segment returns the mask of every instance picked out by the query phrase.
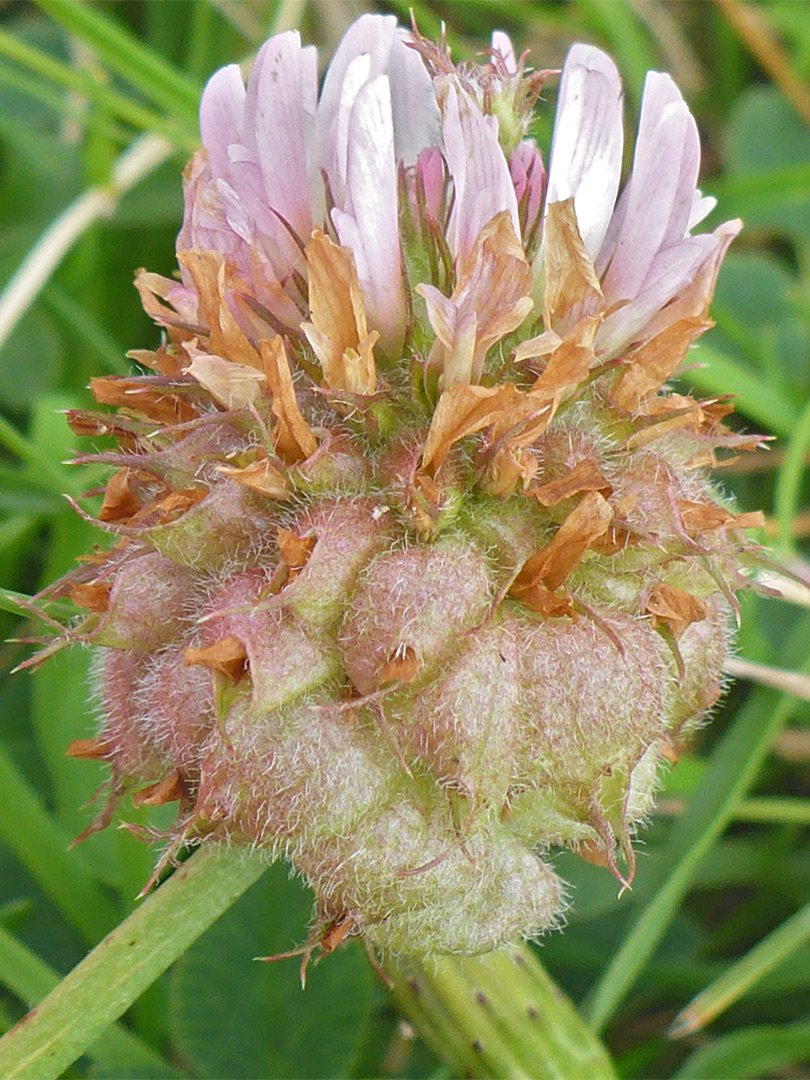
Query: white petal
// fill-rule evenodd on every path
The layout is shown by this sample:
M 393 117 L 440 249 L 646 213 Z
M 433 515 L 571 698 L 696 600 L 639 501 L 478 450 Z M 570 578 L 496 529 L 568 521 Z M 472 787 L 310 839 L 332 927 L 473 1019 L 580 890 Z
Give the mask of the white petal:
M 311 185 L 315 188 L 321 187 L 320 170 L 324 169 L 332 182 L 339 175 L 338 158 L 338 113 L 345 98 L 344 83 L 349 67 L 358 56 L 368 55 L 369 69 L 366 78 L 372 78 L 384 72 L 397 31 L 396 17 L 367 14 L 353 22 L 342 38 L 326 72 L 320 97 L 312 139 L 310 166 Z
M 405 312 L 401 273 L 398 221 L 397 169 L 394 154 L 394 135 L 389 82 L 387 76 L 381 75 L 362 86 L 356 96 L 350 116 L 347 137 L 346 186 L 345 210 L 338 208 L 332 212 L 340 243 L 352 249 L 365 299 L 370 326 L 380 332 L 382 349 L 391 354 L 400 347 L 404 330 Z
M 703 196 L 699 188 L 694 191 L 694 197 L 687 225 L 687 232 L 689 232 L 707 216 L 717 206 L 717 200 L 712 196 Z
M 395 156 L 406 165 L 414 164 L 421 151 L 427 147 L 441 145 L 441 121 L 432 81 L 419 54 L 406 43 L 404 32 L 400 30 L 394 38 L 385 71 L 390 80 L 394 127 Z
M 572 47 L 565 61 L 558 98 L 549 168 L 546 205 L 573 197 L 579 231 L 589 255 L 594 259 L 600 248 L 614 208 L 620 178 L 623 146 L 621 85 L 617 70 L 611 59 L 597 48 L 579 44 Z
M 503 61 L 505 70 L 508 74 L 513 75 L 517 73 L 517 65 L 511 40 L 505 32 L 497 30 L 492 32 L 491 41 L 491 48 L 493 52 L 499 54 Z
M 451 247 L 455 257 L 466 257 L 480 231 L 494 215 L 507 209 L 511 215 L 516 235 L 520 236 L 517 202 L 507 162 L 498 142 L 497 120 L 493 117 L 485 117 L 471 97 L 448 81 L 441 83 L 440 99 L 446 160 L 454 183 L 454 203 L 449 229 Z

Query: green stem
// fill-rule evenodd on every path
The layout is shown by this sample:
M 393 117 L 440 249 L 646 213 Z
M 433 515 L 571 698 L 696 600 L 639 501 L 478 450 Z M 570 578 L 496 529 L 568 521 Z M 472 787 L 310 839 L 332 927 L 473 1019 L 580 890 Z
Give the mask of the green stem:
M 212 844 L 200 849 L 95 948 L 36 1008 L 0 1040 L 0 1075 L 7 1080 L 56 1080 L 136 998 L 264 872 L 267 863 L 238 851 L 218 848 Z
M 554 984 L 530 948 L 525 944 L 474 957 L 434 957 L 424 962 L 411 957 L 386 959 L 383 967 L 393 982 L 392 994 L 399 1008 L 416 1026 L 420 1034 L 451 1067 L 455 1075 L 542 1080 L 608 1080 L 616 1075 L 604 1045 L 590 1032 L 571 1003 Z

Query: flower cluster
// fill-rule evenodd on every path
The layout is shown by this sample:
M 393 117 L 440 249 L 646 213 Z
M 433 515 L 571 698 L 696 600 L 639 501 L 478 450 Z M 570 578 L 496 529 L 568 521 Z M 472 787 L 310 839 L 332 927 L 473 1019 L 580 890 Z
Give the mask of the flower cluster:
M 318 92 L 315 52 L 291 32 L 274 36 L 259 50 L 246 85 L 236 65 L 222 69 L 207 83 L 200 109 L 202 146 L 185 173 L 185 216 L 177 244 L 180 281 L 141 272 L 136 282 L 146 309 L 164 331 L 160 347 L 130 354 L 151 373 L 93 380 L 94 396 L 118 413 L 73 412 L 74 432 L 115 435 L 120 451 L 85 456 L 114 466 L 97 519 L 118 538 L 57 587 L 90 613 L 70 634 L 97 647 L 102 729 L 70 750 L 111 766 L 110 797 L 99 827 L 126 791 L 136 804 L 179 803 L 163 860 L 185 845 L 220 839 L 287 856 L 315 893 L 315 920 L 308 946 L 330 951 L 346 934 L 361 933 L 385 950 L 479 952 L 544 930 L 561 908 L 561 886 L 544 854 L 562 845 L 630 880 L 633 870 L 632 833 L 649 810 L 658 768 L 717 699 L 734 598 L 750 548 L 741 530 L 757 521 L 722 504 L 703 473 L 719 451 L 756 444 L 721 425 L 729 404 L 669 393 L 665 386 L 702 330 L 719 265 L 739 222 L 691 235 L 714 204 L 696 189 L 700 149 L 694 119 L 668 75 L 648 75 L 631 170 L 622 187 L 623 128 L 620 80 L 609 56 L 576 44 L 564 62 L 548 165 L 526 131 L 547 72 L 531 72 L 503 34 L 495 34 L 485 63 L 455 66 L 444 47 L 399 29 L 393 17 L 365 15 L 347 30 Z

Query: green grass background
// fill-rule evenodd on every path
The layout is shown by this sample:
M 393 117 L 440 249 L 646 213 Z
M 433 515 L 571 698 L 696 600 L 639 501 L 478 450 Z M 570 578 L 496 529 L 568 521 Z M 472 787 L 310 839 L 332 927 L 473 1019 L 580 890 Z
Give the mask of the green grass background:
M 444 21 L 455 59 L 476 55 L 495 28 L 507 29 L 535 67 L 558 67 L 570 42 L 587 39 L 611 51 L 624 75 L 628 124 L 635 123 L 645 70 L 670 70 L 696 113 L 704 143 L 703 190 L 719 197 L 710 225 L 740 215 L 747 225 L 723 268 L 713 309 L 717 326 L 693 352 L 683 384 L 705 394 L 736 393 L 739 427 L 774 435 L 771 452 L 717 474 L 742 509 L 765 508 L 773 556 L 806 571 L 808 520 L 805 466 L 810 443 L 810 8 L 798 0 L 754 0 L 741 4 L 656 0 L 593 0 L 354 4 L 338 0 L 274 3 L 269 0 L 137 0 L 0 3 L 0 280 L 1 304 L 17 286 L 16 273 L 72 204 L 107 186 L 120 153 L 148 131 L 167 137 L 173 150 L 76 237 L 0 345 L 0 639 L 39 633 L 20 613 L 12 593 L 32 594 L 98 540 L 64 502 L 101 479 L 61 464 L 77 450 L 60 410 L 87 405 L 89 376 L 127 370 L 126 350 L 158 340 L 131 286 L 140 265 L 170 275 L 181 210 L 180 170 L 196 141 L 196 103 L 205 78 L 221 64 L 247 58 L 273 27 L 295 25 L 328 56 L 346 25 L 362 10 L 414 12 L 422 32 L 435 36 Z M 810 706 L 801 696 L 740 681 L 667 781 L 643 842 L 634 891 L 618 900 L 611 875 L 564 854 L 555 863 L 572 887 L 566 930 L 547 937 L 539 951 L 549 971 L 606 1039 L 622 1077 L 809 1077 L 810 1059 Z M 116 1037 L 99 1043 L 69 1070 L 74 1077 L 422 1077 L 451 1075 L 430 1051 L 403 1029 L 357 945 L 350 945 L 313 970 L 306 994 L 298 989 L 296 964 L 256 965 L 250 958 L 284 949 L 301 938 L 310 905 L 306 893 L 276 865 L 128 1011 Z M 0 646 L 0 1032 L 10 1026 L 130 910 L 150 867 L 152 854 L 128 833 L 111 829 L 67 853 L 66 845 L 91 819 L 85 804 L 101 779 L 96 765 L 64 759 L 65 744 L 92 732 L 85 653 L 63 653 L 33 674 L 8 675 L 29 648 L 12 642 Z M 810 613 L 805 606 L 746 595 L 738 653 L 747 661 L 810 673 Z M 692 997 L 709 988 L 697 1007 L 718 1013 L 703 1029 L 674 1040 L 666 1030 Z M 546 145 L 555 101 L 551 83 L 537 113 L 536 137 Z

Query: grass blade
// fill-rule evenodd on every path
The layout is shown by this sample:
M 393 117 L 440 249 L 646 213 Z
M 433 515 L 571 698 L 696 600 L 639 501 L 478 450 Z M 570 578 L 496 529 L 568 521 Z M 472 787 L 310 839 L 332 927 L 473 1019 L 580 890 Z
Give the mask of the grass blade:
M 0 29 L 0 54 L 51 83 L 70 91 L 85 99 L 98 109 L 111 115 L 141 131 L 155 131 L 163 134 L 184 152 L 191 152 L 198 144 L 195 126 L 187 125 L 181 131 L 173 118 L 167 118 L 114 91 L 102 83 L 96 82 L 88 72 L 72 67 Z
M 788 553 L 792 545 L 791 539 L 793 519 L 798 510 L 804 476 L 806 455 L 810 441 L 810 398 L 808 398 L 795 426 L 791 439 L 786 448 L 783 462 L 777 477 L 774 498 L 774 507 L 775 517 L 779 527 L 779 546 L 782 554 Z
M 716 980 L 693 998 L 690 1002 L 676 1017 L 668 1031 L 669 1037 L 676 1038 L 698 1031 L 741 997 L 753 984 L 778 965 L 795 950 L 810 940 L 810 902 L 751 949 Z
M 39 797 L 19 772 L 7 752 L 0 746 L 0 789 L 4 793 L 0 803 L 0 838 L 87 941 L 94 942 L 118 921 L 118 914 L 111 902 L 85 867 L 77 853 L 68 854 L 67 849 L 71 838 L 63 831 L 46 810 Z
M 810 1054 L 810 1023 L 799 1022 L 787 1025 L 771 1025 L 744 1029 L 719 1038 L 714 1042 L 698 1049 L 675 1075 L 675 1080 L 727 1080 L 730 1076 L 738 1080 L 753 1080 L 799 1061 Z
M 0 982 L 10 990 L 28 1006 L 32 1007 L 58 985 L 61 976 L 6 930 L 0 926 Z M 171 1068 L 149 1045 L 121 1026 L 113 1025 L 104 1032 L 88 1050 L 88 1054 L 100 1065 L 118 1069 L 127 1068 L 149 1070 L 159 1070 L 164 1075 L 171 1075 Z
M 115 72 L 152 101 L 173 115 L 186 120 L 196 129 L 197 108 L 203 86 L 196 80 L 179 71 L 150 48 L 137 40 L 125 27 L 101 12 L 96 6 L 72 0 L 38 0 L 38 6 L 71 34 L 87 43 L 110 70 Z
M 184 950 L 266 870 L 265 861 L 235 851 L 221 850 L 212 845 L 198 851 L 93 950 L 27 1017 L 0 1040 L 0 1075 L 7 1080 L 54 1080 L 97 1039 Z
M 799 418 L 799 412 L 794 402 L 783 394 L 774 386 L 765 382 L 756 372 L 747 370 L 743 365 L 702 343 L 692 354 L 700 366 L 690 369 L 683 377 L 684 382 L 702 392 L 712 394 L 723 394 L 733 387 L 736 410 L 761 424 L 776 435 L 786 439 L 791 437 Z
M 119 198 L 170 157 L 174 147 L 160 135 L 147 134 L 140 137 L 117 158 L 112 168 L 108 184 L 91 186 L 55 218 L 27 254 L 0 294 L 0 347 L 36 298 L 71 247 L 96 221 L 112 213 Z M 0 425 L 0 442 L 22 457 L 27 445 L 7 422 Z M 38 466 L 50 475 L 55 471 L 53 465 L 48 461 Z M 11 441 L 14 434 L 17 438 L 19 449 Z
M 735 820 L 745 822 L 789 824 L 805 826 L 810 824 L 810 798 L 788 797 L 764 797 L 747 799 L 741 803 L 735 814 Z

